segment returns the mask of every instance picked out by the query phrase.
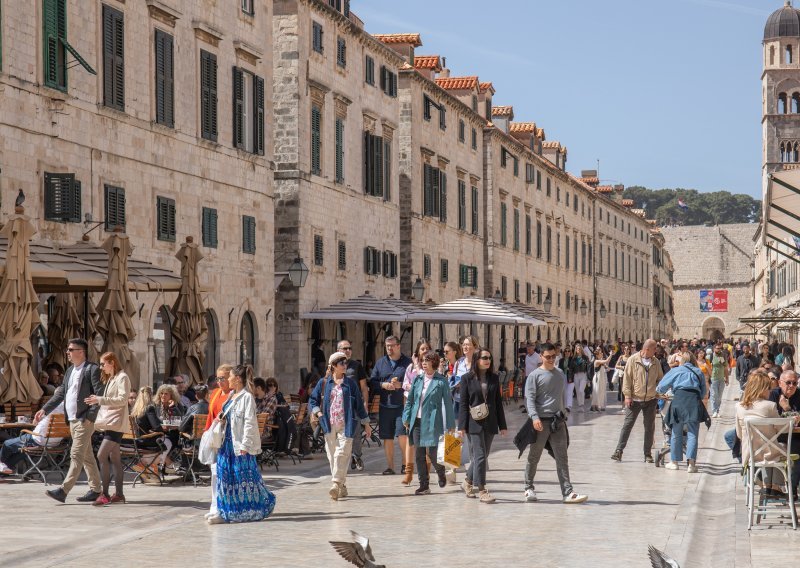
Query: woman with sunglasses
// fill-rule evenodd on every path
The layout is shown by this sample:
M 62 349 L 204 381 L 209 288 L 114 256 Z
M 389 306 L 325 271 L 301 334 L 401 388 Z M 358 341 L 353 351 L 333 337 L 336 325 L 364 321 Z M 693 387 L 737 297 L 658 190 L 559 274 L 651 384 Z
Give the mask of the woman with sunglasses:
M 462 486 L 466 496 L 472 498 L 477 497 L 481 503 L 494 503 L 495 499 L 485 487 L 488 458 L 494 436 L 498 434 L 505 435 L 507 431 L 499 377 L 495 372 L 491 351 L 484 349 L 479 349 L 473 355 L 472 369 L 462 377 L 460 388 L 460 396 L 462 403 L 458 417 L 458 424 L 463 438 L 468 435 L 472 452 L 472 459 Z M 486 411 L 485 416 L 478 417 L 482 407 Z
M 308 403 L 312 413 L 319 418 L 319 424 L 324 433 L 326 452 L 329 461 L 332 483 L 329 493 L 330 498 L 335 501 L 343 497 L 347 497 L 346 478 L 351 458 L 353 437 L 356 431 L 356 423 L 360 421 L 369 440 L 371 436 L 370 418 L 364 405 L 360 387 L 354 380 L 346 376 L 348 356 L 342 352 L 335 352 L 329 358 L 326 376 L 318 382 L 311 395 Z

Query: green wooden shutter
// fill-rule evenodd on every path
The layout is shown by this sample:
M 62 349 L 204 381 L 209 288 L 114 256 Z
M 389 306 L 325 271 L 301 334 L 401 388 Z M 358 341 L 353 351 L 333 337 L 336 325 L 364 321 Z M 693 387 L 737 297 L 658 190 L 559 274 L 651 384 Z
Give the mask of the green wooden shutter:
M 265 104 L 264 79 L 258 76 L 253 76 L 254 88 L 254 134 L 253 153 L 261 155 L 265 154 Z
M 214 54 L 201 50 L 201 136 L 207 140 L 217 141 L 217 60 Z
M 338 183 L 344 183 L 344 142 L 343 138 L 344 134 L 344 123 L 342 118 L 336 116 L 335 123 L 335 181 Z
M 103 5 L 102 13 L 103 21 L 103 55 L 104 75 L 103 79 L 104 91 L 104 105 L 124 112 L 124 15 L 119 10 Z
M 156 123 L 174 128 L 174 61 L 173 40 L 172 36 L 160 30 L 155 30 L 155 74 L 156 90 L 155 94 L 156 102 Z
M 233 82 L 233 92 L 232 101 L 233 107 L 232 111 L 233 123 L 233 145 L 237 148 L 244 149 L 244 138 L 245 134 L 244 129 L 244 78 L 243 71 L 234 65 L 232 72 Z
M 311 111 L 311 173 L 317 175 L 321 175 L 321 111 L 317 106 L 313 105 Z

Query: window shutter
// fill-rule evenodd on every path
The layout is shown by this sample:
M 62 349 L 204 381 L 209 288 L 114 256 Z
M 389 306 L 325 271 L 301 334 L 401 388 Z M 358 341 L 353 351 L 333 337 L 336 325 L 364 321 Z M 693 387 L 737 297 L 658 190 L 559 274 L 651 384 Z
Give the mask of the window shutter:
M 155 67 L 156 91 L 155 95 L 156 101 L 156 122 L 170 127 L 174 127 L 174 91 L 173 40 L 172 36 L 159 30 L 155 30 Z
M 232 99 L 233 107 L 232 113 L 233 119 L 233 143 L 234 147 L 244 149 L 244 89 L 244 80 L 243 71 L 234 65 L 232 72 L 233 82 L 233 95 Z
M 103 52 L 104 74 L 104 105 L 119 110 L 124 111 L 124 17 L 122 12 L 103 4 L 102 14 L 103 18 Z
M 201 134 L 203 138 L 214 141 L 217 141 L 217 64 L 215 55 L 205 51 L 201 50 Z
M 265 134 L 265 105 L 264 78 L 257 76 L 253 76 L 254 94 L 254 107 L 255 111 L 254 116 L 254 143 L 253 152 L 260 155 L 264 155 L 265 151 L 265 144 L 264 140 Z

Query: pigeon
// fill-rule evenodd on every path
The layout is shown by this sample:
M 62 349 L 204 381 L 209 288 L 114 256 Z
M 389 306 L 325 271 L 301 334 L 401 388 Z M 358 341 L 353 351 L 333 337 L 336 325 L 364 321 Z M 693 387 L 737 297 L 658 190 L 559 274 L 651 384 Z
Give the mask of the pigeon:
M 346 560 L 359 568 L 385 568 L 385 565 L 377 565 L 367 538 L 351 530 L 351 534 L 353 538 L 353 542 L 336 541 L 329 541 L 335 550 Z
M 22 189 L 20 187 L 19 192 L 17 198 L 16 196 L 15 205 L 16 207 L 22 206 L 25 200 L 25 195 Z
M 648 552 L 651 562 L 652 568 L 680 568 L 678 562 L 653 546 L 648 544 Z

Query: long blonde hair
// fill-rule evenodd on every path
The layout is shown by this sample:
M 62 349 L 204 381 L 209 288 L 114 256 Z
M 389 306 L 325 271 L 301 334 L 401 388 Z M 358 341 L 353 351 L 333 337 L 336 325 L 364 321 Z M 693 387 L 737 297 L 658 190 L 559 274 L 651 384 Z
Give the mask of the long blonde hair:
M 754 369 L 748 374 L 746 385 L 739 404 L 744 408 L 752 408 L 754 402 L 762 399 L 762 393 L 766 390 L 770 389 L 771 385 L 771 380 L 768 374 L 762 369 Z
M 153 405 L 153 395 L 152 388 L 148 386 L 140 387 L 135 403 L 129 415 L 136 419 L 137 419 L 144 415 L 149 406 Z

